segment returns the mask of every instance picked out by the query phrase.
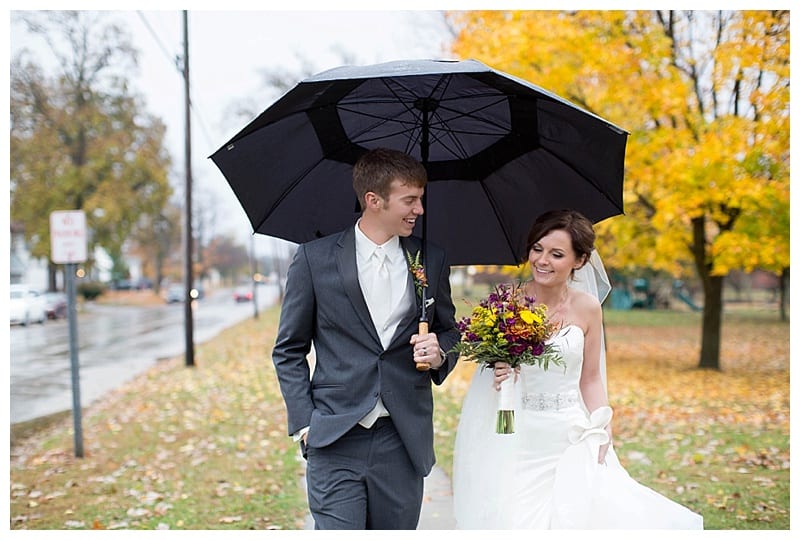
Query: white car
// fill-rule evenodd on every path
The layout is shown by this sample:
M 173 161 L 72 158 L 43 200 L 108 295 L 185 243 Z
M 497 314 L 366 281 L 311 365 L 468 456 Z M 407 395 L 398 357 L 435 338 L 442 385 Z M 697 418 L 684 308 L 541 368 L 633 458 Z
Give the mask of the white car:
M 24 326 L 32 322 L 44 323 L 47 317 L 47 311 L 45 298 L 40 292 L 27 285 L 15 284 L 11 284 L 10 289 L 9 316 L 11 324 L 20 324 Z

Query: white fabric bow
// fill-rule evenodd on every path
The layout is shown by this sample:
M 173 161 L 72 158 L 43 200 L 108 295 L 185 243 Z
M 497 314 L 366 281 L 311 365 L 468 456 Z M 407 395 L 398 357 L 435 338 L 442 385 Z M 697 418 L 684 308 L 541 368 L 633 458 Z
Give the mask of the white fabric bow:
M 609 424 L 614 414 L 610 406 L 601 406 L 591 413 L 588 419 L 583 419 L 569 427 L 568 437 L 571 444 L 577 444 L 584 441 L 600 446 L 609 442 L 609 435 L 605 429 Z

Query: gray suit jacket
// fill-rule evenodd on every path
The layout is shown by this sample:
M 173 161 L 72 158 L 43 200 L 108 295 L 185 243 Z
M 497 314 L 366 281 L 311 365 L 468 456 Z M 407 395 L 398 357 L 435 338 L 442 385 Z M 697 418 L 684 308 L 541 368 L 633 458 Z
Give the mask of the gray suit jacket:
M 334 442 L 359 422 L 375 405 L 379 395 L 385 405 L 416 469 L 424 476 L 429 473 L 435 461 L 433 449 L 433 401 L 431 383 L 441 384 L 456 364 L 457 354 L 448 354 L 445 364 L 440 369 L 423 372 L 416 371 L 409 342 L 411 335 L 418 332 L 419 304 L 408 312 L 399 325 L 390 345 L 384 351 L 372 321 L 358 282 L 354 232 L 352 228 L 299 246 L 289 270 L 273 358 L 288 414 L 288 431 L 291 435 L 306 426 L 310 426 L 307 443 L 311 447 L 324 447 Z M 436 333 L 442 350 L 449 351 L 460 337 L 455 322 L 455 309 L 450 295 L 449 270 L 443 250 L 428 243 L 425 265 L 428 280 L 427 297 L 435 300 L 428 310 L 430 332 Z M 403 251 L 415 254 L 421 247 L 420 238 L 400 238 Z M 316 355 L 316 362 L 312 379 L 306 357 L 313 342 Z

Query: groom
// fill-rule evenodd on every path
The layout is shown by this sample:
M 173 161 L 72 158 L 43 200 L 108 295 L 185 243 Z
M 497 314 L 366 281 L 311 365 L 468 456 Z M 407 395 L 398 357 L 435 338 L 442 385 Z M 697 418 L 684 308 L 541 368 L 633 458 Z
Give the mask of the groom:
M 430 333 L 418 335 L 422 279 L 413 276 L 408 257 L 414 258 L 422 248 L 420 239 L 410 236 L 416 220 L 423 213 L 422 198 L 427 177 L 424 167 L 408 155 L 394 150 L 375 149 L 362 156 L 353 168 L 353 184 L 363 213 L 357 223 L 341 232 L 299 246 L 289 270 L 273 359 L 288 414 L 288 432 L 299 441 L 307 463 L 308 500 L 316 529 L 416 529 L 420 513 L 424 478 L 434 465 L 431 382 L 440 385 L 456 364 L 456 354 L 445 354 L 459 338 L 449 283 L 449 270 L 443 250 L 428 244 L 424 253 Z M 306 358 L 313 344 L 316 358 L 312 371 Z M 417 363 L 430 363 L 430 371 L 417 370 Z

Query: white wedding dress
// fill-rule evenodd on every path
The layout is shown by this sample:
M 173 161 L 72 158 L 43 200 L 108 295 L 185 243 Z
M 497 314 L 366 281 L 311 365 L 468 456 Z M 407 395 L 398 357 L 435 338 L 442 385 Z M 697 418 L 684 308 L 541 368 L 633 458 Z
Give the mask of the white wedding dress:
M 608 451 L 605 464 L 597 464 L 598 447 L 609 438 L 603 428 L 611 419 L 611 408 L 602 406 L 589 417 L 580 398 L 579 383 L 582 366 L 584 337 L 579 326 L 565 326 L 551 341 L 560 349 L 566 367 L 551 365 L 547 371 L 535 366 L 522 366 L 520 376 L 515 385 L 515 434 L 496 435 L 494 424 L 499 393 L 493 390 L 493 371 L 477 369 L 464 402 L 456 439 L 453 480 L 455 513 L 458 529 L 540 529 L 563 528 L 598 529 L 701 529 L 704 523 L 701 516 L 633 480 L 620 464 L 612 447 Z

